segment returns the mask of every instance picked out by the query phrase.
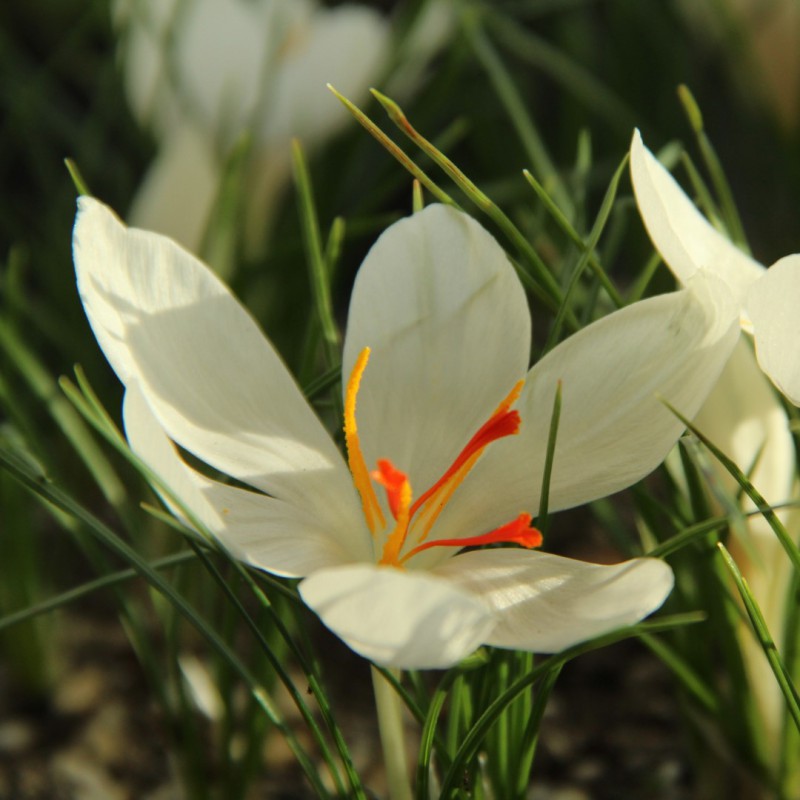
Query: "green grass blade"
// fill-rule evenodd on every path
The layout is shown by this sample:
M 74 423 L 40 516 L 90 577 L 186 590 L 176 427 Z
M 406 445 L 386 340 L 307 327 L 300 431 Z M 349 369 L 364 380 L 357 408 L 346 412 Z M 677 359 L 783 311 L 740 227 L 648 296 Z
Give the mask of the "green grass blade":
M 340 339 L 333 312 L 330 285 L 330 274 L 322 245 L 322 241 L 310 177 L 304 154 L 299 140 L 295 139 L 292 143 L 292 155 L 295 183 L 297 190 L 299 211 L 303 229 L 306 254 L 309 265 L 312 291 L 326 349 L 328 367 L 337 362 Z
M 0 468 L 7 471 L 35 496 L 73 516 L 105 547 L 128 563 L 147 583 L 161 595 L 201 634 L 216 653 L 227 662 L 240 677 L 271 722 L 280 730 L 311 784 L 321 797 L 330 797 L 329 793 L 319 777 L 317 769 L 289 726 L 285 723 L 266 692 L 257 680 L 217 633 L 183 596 L 177 592 L 152 566 L 107 526 L 46 478 L 32 470 L 21 458 L 4 448 L 0 448 Z
M 620 180 L 628 160 L 626 154 L 613 176 L 605 195 L 596 219 L 583 250 L 573 271 L 563 297 L 544 348 L 545 353 L 551 349 L 558 341 L 564 321 L 569 309 L 569 302 L 585 269 L 590 262 L 591 255 L 595 252 L 600 238 L 604 230 L 615 201 Z M 616 290 L 612 288 L 612 297 L 622 302 Z
M 461 15 L 462 27 L 475 55 L 485 70 L 516 131 L 532 167 L 541 176 L 549 194 L 568 218 L 573 220 L 575 211 L 572 201 L 519 92 L 509 71 L 482 26 L 482 9 L 472 6 L 466 8 Z
M 721 463 L 728 471 L 752 501 L 773 530 L 796 570 L 800 572 L 800 550 L 777 516 L 774 509 L 766 501 L 735 462 L 731 459 L 717 447 L 685 417 L 667 403 L 667 406 Z
M 464 737 L 447 773 L 442 783 L 441 798 L 448 798 L 452 796 L 468 762 L 473 758 L 486 735 L 511 702 L 522 692 L 539 680 L 545 677 L 554 669 L 559 668 L 578 655 L 639 635 L 672 629 L 684 625 L 702 621 L 704 616 L 696 614 L 684 614 L 664 618 L 654 622 L 643 623 L 606 634 L 591 641 L 573 647 L 552 656 L 516 681 L 511 686 L 496 697 Z
M 741 597 L 757 638 L 763 650 L 782 692 L 790 715 L 794 722 L 796 728 L 800 733 L 800 696 L 783 662 L 758 604 L 749 588 L 746 580 L 742 575 L 736 563 L 721 541 L 717 546 L 722 556 L 724 563 L 735 583 Z
M 678 88 L 678 94 L 694 132 L 705 164 L 710 176 L 721 205 L 724 223 L 732 239 L 735 243 L 749 252 L 746 236 L 730 186 L 718 157 L 704 129 L 703 118 L 697 103 L 687 86 L 681 84 Z

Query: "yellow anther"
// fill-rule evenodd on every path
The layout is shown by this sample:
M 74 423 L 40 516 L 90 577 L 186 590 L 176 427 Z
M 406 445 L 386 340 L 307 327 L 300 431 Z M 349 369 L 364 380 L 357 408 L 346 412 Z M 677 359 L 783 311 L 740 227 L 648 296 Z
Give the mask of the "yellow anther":
M 385 527 L 385 520 L 372 484 L 360 445 L 356 419 L 356 402 L 362 376 L 369 359 L 370 350 L 367 346 L 359 354 L 348 381 L 345 394 L 344 421 L 344 429 L 349 467 L 356 487 L 361 497 L 363 512 L 370 531 L 374 534 L 376 530 L 376 524 Z

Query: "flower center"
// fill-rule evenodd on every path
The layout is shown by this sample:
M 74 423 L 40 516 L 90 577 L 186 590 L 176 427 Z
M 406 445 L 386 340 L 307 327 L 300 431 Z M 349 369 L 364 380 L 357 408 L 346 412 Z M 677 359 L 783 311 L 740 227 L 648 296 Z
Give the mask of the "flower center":
M 542 543 L 541 533 L 531 526 L 532 516 L 523 512 L 515 519 L 488 533 L 477 536 L 426 541 L 436 521 L 456 490 L 472 469 L 488 445 L 497 440 L 518 433 L 521 422 L 519 412 L 511 408 L 519 397 L 524 381 L 519 381 L 486 421 L 472 437 L 441 477 L 415 500 L 407 474 L 399 469 L 388 459 L 379 459 L 376 470 L 371 472 L 367 469 L 360 443 L 356 420 L 356 404 L 362 376 L 369 359 L 370 349 L 364 348 L 355 363 L 345 392 L 344 430 L 350 470 L 361 499 L 364 515 L 373 537 L 379 530 L 387 527 L 372 481 L 385 488 L 389 508 L 395 523 L 385 542 L 379 563 L 399 567 L 416 554 L 436 546 L 463 547 L 497 543 L 515 543 L 531 549 Z M 415 544 L 408 549 L 406 545 L 410 536 Z

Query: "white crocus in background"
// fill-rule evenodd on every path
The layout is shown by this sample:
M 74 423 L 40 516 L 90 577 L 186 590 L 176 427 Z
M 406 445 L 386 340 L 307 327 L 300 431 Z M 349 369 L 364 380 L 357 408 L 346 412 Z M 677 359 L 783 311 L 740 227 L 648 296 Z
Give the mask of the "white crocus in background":
M 550 653 L 642 618 L 660 606 L 672 587 L 672 572 L 665 563 L 647 557 L 605 567 L 520 548 L 459 551 L 482 543 L 539 543 L 530 518 L 537 513 L 554 393 L 562 386 L 562 407 L 549 498 L 551 511 L 582 504 L 626 487 L 658 466 L 683 429 L 662 402 L 665 398 L 688 416 L 697 413 L 738 336 L 726 290 L 700 277 L 689 289 L 643 301 L 598 321 L 564 341 L 528 371 L 531 329 L 525 293 L 505 253 L 478 223 L 456 210 L 434 205 L 390 227 L 372 247 L 357 276 L 350 305 L 343 360 L 346 460 L 342 456 L 279 358 L 247 312 L 208 268 L 165 236 L 124 227 L 102 203 L 82 197 L 75 228 L 74 254 L 80 295 L 98 342 L 126 389 L 124 419 L 130 445 L 175 497 L 239 559 L 274 574 L 302 578 L 299 593 L 325 624 L 357 652 L 383 665 L 405 668 L 442 668 L 458 662 L 480 644 Z M 227 485 L 204 476 L 183 461 L 175 444 L 253 490 Z
M 654 244 L 677 279 L 684 284 L 700 272 L 709 272 L 726 283 L 736 298 L 743 330 L 753 333 L 754 343 L 742 335 L 717 384 L 695 419 L 697 427 L 741 467 L 770 505 L 779 505 L 798 500 L 796 454 L 788 416 L 767 376 L 796 404 L 800 401 L 800 316 L 800 255 L 783 258 L 768 270 L 734 246 L 707 221 L 635 133 L 631 149 L 631 173 L 640 211 Z M 773 531 L 762 515 L 754 515 L 746 521 L 748 540 L 732 548 L 776 640 L 782 642 L 792 567 Z M 741 638 L 753 688 L 770 742 L 777 742 L 785 709 L 779 688 L 772 675 L 761 647 L 747 628 Z M 733 498 L 739 488 L 728 472 L 714 460 L 719 488 Z M 785 508 L 777 512 L 780 519 L 795 536 L 800 528 L 797 509 Z M 741 500 L 743 512 L 752 512 L 755 506 L 746 496 Z M 778 747 L 767 747 L 776 760 L 779 756 Z
M 800 406 L 800 359 L 795 345 L 800 339 L 800 255 L 794 254 L 783 258 L 767 269 L 737 248 L 705 219 L 670 174 L 644 145 L 637 130 L 631 144 L 631 175 L 640 213 L 653 243 L 676 278 L 684 285 L 698 273 L 711 274 L 727 285 L 737 306 L 742 328 L 753 336 L 756 357 L 762 370 L 792 403 Z
M 325 87 L 329 81 L 357 102 L 382 72 L 389 50 L 389 25 L 381 13 L 362 5 L 346 4 L 328 10 L 313 0 L 118 0 L 114 19 L 121 31 L 122 62 L 130 105 L 137 118 L 152 130 L 159 142 L 159 152 L 143 183 L 129 215 L 132 222 L 171 235 L 192 250 L 199 250 L 233 146 L 246 134 L 250 142 L 249 161 L 243 174 L 247 184 L 246 225 L 252 249 L 262 245 L 274 196 L 289 176 L 289 140 L 296 135 L 308 146 L 317 145 L 339 130 L 350 118 Z

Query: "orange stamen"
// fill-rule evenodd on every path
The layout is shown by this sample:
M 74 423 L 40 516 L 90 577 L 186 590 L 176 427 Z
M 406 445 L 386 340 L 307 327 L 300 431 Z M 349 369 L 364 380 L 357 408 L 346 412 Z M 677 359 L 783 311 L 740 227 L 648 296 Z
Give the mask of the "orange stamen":
M 512 543 L 521 545 L 528 549 L 540 546 L 543 540 L 541 532 L 537 529 L 531 526 L 532 518 L 530 514 L 522 513 L 514 520 L 486 534 L 473 537 L 446 539 L 441 539 L 420 544 L 407 553 L 400 561 L 401 564 L 420 552 L 430 548 L 440 546 L 463 547 L 502 543 Z
M 348 456 L 349 467 L 356 487 L 361 497 L 363 512 L 370 531 L 374 534 L 376 530 L 376 523 L 385 526 L 385 520 L 372 484 L 361 448 L 356 421 L 356 402 L 362 376 L 370 356 L 370 348 L 366 347 L 359 354 L 348 381 L 345 394 L 344 423 L 345 440 Z
M 392 487 L 389 501 L 396 519 L 395 528 L 386 541 L 380 562 L 382 564 L 399 564 L 399 556 L 405 543 L 409 525 L 412 494 L 411 486 L 405 474 L 393 467 L 390 462 L 385 462 L 392 477 Z
M 402 499 L 405 485 L 408 484 L 407 475 L 398 469 L 387 459 L 380 459 L 377 463 L 378 469 L 370 473 L 372 479 L 386 489 L 387 497 L 391 512 L 396 521 L 402 504 Z
M 460 471 L 462 466 L 475 455 L 481 453 L 489 444 L 498 439 L 518 433 L 520 425 L 520 416 L 516 410 L 510 411 L 510 407 L 518 398 L 524 384 L 522 380 L 517 382 L 508 395 L 499 405 L 487 421 L 473 436 L 449 468 L 438 481 L 416 500 L 411 510 L 411 517 L 415 514 L 417 510 L 443 487 L 455 475 Z M 462 472 L 462 479 L 466 476 L 467 472 Z
M 412 530 L 419 525 L 423 525 L 422 533 L 416 539 L 420 543 L 426 540 L 436 521 L 456 490 L 461 484 L 481 455 L 480 451 L 475 453 L 466 461 L 462 465 L 459 470 L 452 475 L 448 482 L 442 484 L 435 496 L 430 497 L 421 509 L 412 526 Z

